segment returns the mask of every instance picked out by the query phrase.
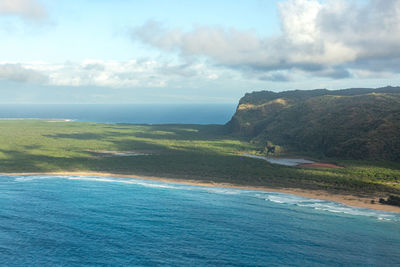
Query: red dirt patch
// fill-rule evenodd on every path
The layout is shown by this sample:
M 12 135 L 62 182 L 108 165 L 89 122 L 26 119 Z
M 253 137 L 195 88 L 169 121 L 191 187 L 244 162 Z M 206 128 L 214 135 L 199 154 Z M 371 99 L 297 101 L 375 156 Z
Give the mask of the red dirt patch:
M 298 165 L 298 166 L 310 168 L 329 168 L 340 169 L 344 168 L 344 167 L 329 163 L 319 163 L 315 162 L 317 163 L 307 163 Z

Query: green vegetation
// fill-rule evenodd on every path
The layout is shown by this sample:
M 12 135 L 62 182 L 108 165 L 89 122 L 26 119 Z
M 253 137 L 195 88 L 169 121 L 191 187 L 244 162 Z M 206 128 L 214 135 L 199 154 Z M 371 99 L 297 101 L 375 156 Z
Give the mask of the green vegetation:
M 226 135 L 224 126 L 214 125 L 144 125 L 106 124 L 75 122 L 60 122 L 45 120 L 0 120 L 0 172 L 37 172 L 82 171 L 107 172 L 122 174 L 133 174 L 229 183 L 241 185 L 319 189 L 352 193 L 369 194 L 385 197 L 389 195 L 400 195 L 400 163 L 388 162 L 340 161 L 336 163 L 346 167 L 345 169 L 310 169 L 298 167 L 286 167 L 267 163 L 263 160 L 254 159 L 241 155 L 245 153 L 256 153 L 264 148 L 243 139 Z M 148 155 L 134 156 L 106 156 L 100 151 L 134 151 Z
M 280 147 L 280 151 L 286 151 L 323 157 L 347 159 L 387 160 L 400 162 L 400 87 L 386 87 L 377 89 L 351 89 L 331 91 L 325 90 L 289 91 L 277 93 L 267 91 L 248 93 L 241 99 L 235 115 L 227 125 L 229 131 L 239 136 L 244 136 L 259 144 L 265 144 L 269 142 Z

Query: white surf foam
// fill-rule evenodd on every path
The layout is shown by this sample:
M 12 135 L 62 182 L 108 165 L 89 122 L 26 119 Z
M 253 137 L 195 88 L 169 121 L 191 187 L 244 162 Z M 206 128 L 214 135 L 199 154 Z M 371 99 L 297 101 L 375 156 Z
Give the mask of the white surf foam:
M 84 176 L 67 176 L 66 178 L 69 180 L 75 180 L 92 181 L 96 181 L 112 183 L 116 183 L 133 184 L 142 186 L 146 187 L 161 188 L 173 189 L 177 189 L 177 187 L 172 185 L 160 183 L 154 183 L 149 181 L 149 182 L 143 180 L 135 179 L 120 178 L 114 177 L 94 177 L 88 176 L 90 177 Z
M 243 193 L 245 193 L 246 192 L 241 192 L 239 188 L 239 190 L 233 189 L 227 189 L 215 187 L 202 187 L 203 191 L 205 191 L 217 194 L 235 195 Z
M 112 183 L 116 183 L 133 184 L 148 187 L 162 188 L 173 189 L 177 189 L 177 187 L 169 184 L 148 182 L 143 180 L 137 179 L 130 179 L 114 177 L 107 177 L 89 176 L 85 176 L 55 175 L 31 175 L 27 176 L 16 176 L 15 181 L 19 182 L 23 182 L 36 180 L 49 179 L 64 179 L 71 180 L 92 181 L 107 182 Z
M 65 176 L 59 175 L 27 175 L 24 175 L 20 176 L 13 176 L 15 177 L 15 181 L 20 182 L 30 181 L 37 180 L 48 179 L 65 178 Z
M 172 189 L 189 190 L 204 191 L 216 194 L 236 195 L 240 194 L 245 196 L 254 197 L 279 204 L 296 206 L 304 208 L 309 208 L 336 213 L 341 213 L 351 215 L 374 217 L 380 220 L 400 221 L 400 217 L 397 213 L 361 208 L 353 207 L 335 202 L 309 198 L 288 194 L 262 191 L 237 189 L 217 187 L 209 187 L 189 185 L 182 185 L 170 183 L 151 181 L 139 179 L 131 179 L 116 177 L 82 176 L 76 175 L 25 175 L 21 176 L 13 176 L 17 182 L 23 182 L 35 180 L 50 179 L 62 179 L 73 180 L 92 181 L 114 183 L 132 184 L 146 187 Z
M 287 194 L 274 193 L 265 195 L 265 200 L 281 204 L 293 205 L 301 207 L 311 208 L 317 210 L 321 210 L 336 213 L 341 213 L 351 215 L 363 216 L 374 217 L 380 220 L 400 221 L 400 216 L 395 213 L 370 209 L 354 207 L 348 206 L 340 203 L 329 201 L 321 200 L 317 199 L 305 198 L 298 196 Z

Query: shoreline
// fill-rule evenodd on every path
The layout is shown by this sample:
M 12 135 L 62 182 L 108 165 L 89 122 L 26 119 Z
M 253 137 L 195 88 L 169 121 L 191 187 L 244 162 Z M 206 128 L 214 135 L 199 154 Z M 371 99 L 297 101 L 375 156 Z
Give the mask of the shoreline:
M 336 202 L 350 206 L 392 212 L 400 213 L 400 207 L 388 205 L 380 204 L 376 197 L 364 197 L 347 194 L 336 194 L 321 190 L 315 190 L 295 188 L 273 188 L 261 186 L 252 186 L 238 185 L 226 183 L 207 182 L 195 180 L 183 179 L 176 179 L 160 177 L 112 173 L 96 172 L 24 172 L 20 173 L 0 173 L 0 175 L 75 175 L 88 176 L 111 177 L 116 177 L 156 181 L 179 184 L 210 187 L 218 187 L 242 189 L 267 191 L 272 192 L 282 193 L 295 195 L 303 197 L 324 200 Z M 370 203 L 372 199 L 375 199 L 375 204 Z

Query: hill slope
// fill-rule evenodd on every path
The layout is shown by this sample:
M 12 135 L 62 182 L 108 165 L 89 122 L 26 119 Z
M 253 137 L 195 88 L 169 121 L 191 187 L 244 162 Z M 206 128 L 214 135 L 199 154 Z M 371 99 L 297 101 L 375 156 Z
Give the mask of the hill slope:
M 318 153 L 330 157 L 335 157 L 355 159 L 374 159 L 400 161 L 400 87 L 385 87 L 376 89 L 364 89 L 360 88 L 330 91 L 323 89 L 302 91 L 298 90 L 276 93 L 268 91 L 255 92 L 246 94 L 240 101 L 235 114 L 226 126 L 233 133 L 246 136 L 264 143 L 268 141 L 292 151 Z

